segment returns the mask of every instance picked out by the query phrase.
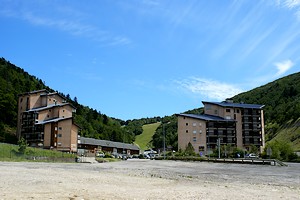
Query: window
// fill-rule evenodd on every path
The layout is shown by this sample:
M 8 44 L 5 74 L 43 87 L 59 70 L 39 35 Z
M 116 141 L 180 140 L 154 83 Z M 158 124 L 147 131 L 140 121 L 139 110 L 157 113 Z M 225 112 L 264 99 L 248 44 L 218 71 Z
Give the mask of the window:
M 202 123 L 199 123 L 199 126 L 202 126 Z
M 211 105 L 205 105 L 206 110 L 211 110 Z
M 188 123 L 186 123 L 186 126 L 188 126 Z
M 204 146 L 199 146 L 199 151 L 204 151 L 205 147 L 204 149 Z
M 218 110 L 214 110 L 214 113 L 217 114 L 218 114 Z
M 58 134 L 59 139 L 61 136 L 62 138 L 62 134 Z
M 62 130 L 62 127 L 59 127 L 59 130 Z
M 230 109 L 226 109 L 226 112 L 231 112 L 231 110 Z
M 193 124 L 194 128 L 196 125 L 195 121 Z
M 227 116 L 224 118 L 228 119 L 231 119 L 231 116 Z
M 188 133 L 188 130 L 186 130 L 186 133 Z
M 197 141 L 196 137 L 193 137 L 193 141 L 196 142 Z
M 200 130 L 199 132 L 201 135 L 202 131 L 202 130 Z
M 21 103 L 23 100 L 23 98 L 21 98 L 20 101 Z
M 62 111 L 65 112 L 65 110 Z
M 195 130 L 193 130 L 193 134 L 196 134 L 198 132 Z

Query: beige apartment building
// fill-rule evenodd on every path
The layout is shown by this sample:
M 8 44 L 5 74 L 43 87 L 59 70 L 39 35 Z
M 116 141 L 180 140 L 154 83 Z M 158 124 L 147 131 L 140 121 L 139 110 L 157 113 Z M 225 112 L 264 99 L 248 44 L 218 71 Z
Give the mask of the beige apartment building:
M 58 92 L 51 93 L 46 90 L 40 90 L 25 93 L 19 95 L 18 106 L 18 113 L 17 134 L 18 138 L 24 138 L 30 146 L 48 149 L 55 149 L 60 151 L 73 152 L 77 152 L 77 141 L 79 128 L 73 121 L 73 114 L 77 109 L 67 102 L 65 98 L 57 93 Z
M 264 133 L 264 120 L 263 109 L 264 105 L 251 104 L 237 103 L 233 103 L 230 99 L 223 102 L 202 102 L 204 106 L 204 115 L 186 114 L 178 114 L 178 148 L 184 150 L 190 142 L 193 146 L 196 153 L 206 155 L 210 154 L 215 148 L 216 150 L 219 141 L 221 146 L 229 144 L 248 151 L 253 144 L 262 152 L 265 144 Z

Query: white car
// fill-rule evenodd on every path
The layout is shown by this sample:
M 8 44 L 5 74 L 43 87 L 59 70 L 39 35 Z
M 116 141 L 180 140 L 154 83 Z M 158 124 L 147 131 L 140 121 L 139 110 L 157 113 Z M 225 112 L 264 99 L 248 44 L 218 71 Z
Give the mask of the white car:
M 248 154 L 247 153 L 246 158 L 258 158 L 258 156 L 256 154 L 252 153 Z

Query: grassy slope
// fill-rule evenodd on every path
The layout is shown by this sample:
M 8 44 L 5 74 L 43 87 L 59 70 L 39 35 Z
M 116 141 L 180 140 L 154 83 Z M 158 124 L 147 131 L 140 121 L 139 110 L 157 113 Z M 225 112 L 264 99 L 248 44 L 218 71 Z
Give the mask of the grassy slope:
M 2 143 L 0 143 L 0 161 L 28 161 L 26 157 L 32 157 L 30 156 L 36 157 L 40 157 L 59 158 L 74 158 L 77 156 L 74 154 L 70 154 L 57 151 L 53 151 L 35 148 L 27 147 L 24 155 L 19 154 L 18 151 L 19 146 L 18 145 L 14 145 Z
M 283 141 L 291 142 L 292 146 L 293 147 L 295 151 L 300 151 L 300 117 L 296 122 L 292 124 L 288 124 L 287 126 L 282 128 L 278 131 L 276 135 L 272 140 L 276 140 Z
M 147 146 L 152 139 L 152 137 L 157 129 L 161 123 L 160 122 L 156 122 L 158 123 L 148 124 L 143 126 L 143 133 L 140 135 L 136 136 L 135 143 L 136 144 L 142 149 L 140 150 L 145 150 L 149 148 L 148 146 Z

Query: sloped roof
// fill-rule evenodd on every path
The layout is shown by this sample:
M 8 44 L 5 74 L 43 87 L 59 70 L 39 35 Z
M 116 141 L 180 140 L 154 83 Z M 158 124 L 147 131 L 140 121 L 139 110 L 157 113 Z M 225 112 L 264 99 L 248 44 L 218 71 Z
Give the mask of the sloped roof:
M 255 109 L 261 109 L 265 106 L 264 105 L 256 104 L 252 104 L 238 103 L 234 103 L 223 101 L 225 102 L 210 102 L 202 101 L 203 104 L 210 104 L 217 105 L 223 107 L 228 107 L 241 108 L 252 109 L 250 108 Z
M 198 119 L 206 121 L 220 121 L 229 122 L 233 122 L 236 120 L 231 119 L 227 119 L 217 116 L 209 115 L 205 114 L 201 115 L 191 114 L 177 114 L 177 116 L 189 117 L 190 118 Z
M 36 123 L 36 125 L 47 124 L 48 123 L 59 122 L 60 121 L 72 119 L 74 117 L 69 117 L 67 118 L 56 118 L 43 121 L 38 121 L 40 122 Z
M 119 142 L 115 142 L 106 140 L 101 140 L 92 138 L 80 137 L 79 136 L 78 143 L 81 144 L 96 145 L 101 146 L 117 148 L 121 149 L 121 148 L 133 150 L 140 150 L 139 147 L 133 144 L 123 143 Z
M 47 94 L 50 92 L 48 90 L 44 89 L 40 90 L 37 90 L 23 93 L 22 93 L 17 96 L 21 96 L 26 95 L 40 93 Z
M 41 107 L 35 108 L 30 109 L 30 110 L 24 112 L 36 112 L 49 109 L 56 107 L 61 107 L 69 105 L 71 107 L 75 109 L 75 108 L 72 104 L 68 103 L 64 103 L 60 104 L 53 104 Z

